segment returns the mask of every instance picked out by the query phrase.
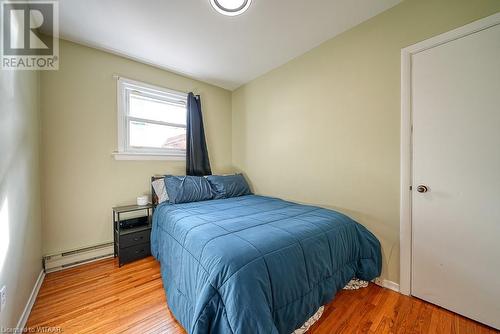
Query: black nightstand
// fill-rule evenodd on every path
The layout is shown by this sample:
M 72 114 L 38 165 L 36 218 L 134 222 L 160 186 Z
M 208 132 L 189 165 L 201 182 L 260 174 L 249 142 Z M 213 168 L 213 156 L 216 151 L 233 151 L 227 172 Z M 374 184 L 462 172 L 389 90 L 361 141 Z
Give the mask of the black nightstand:
M 113 224 L 114 246 L 114 256 L 119 258 L 119 267 L 125 264 L 151 255 L 150 244 L 151 225 L 152 221 L 152 205 L 140 206 L 136 205 L 113 207 Z M 121 214 L 134 212 L 145 211 L 145 215 L 133 218 L 125 219 L 120 218 Z

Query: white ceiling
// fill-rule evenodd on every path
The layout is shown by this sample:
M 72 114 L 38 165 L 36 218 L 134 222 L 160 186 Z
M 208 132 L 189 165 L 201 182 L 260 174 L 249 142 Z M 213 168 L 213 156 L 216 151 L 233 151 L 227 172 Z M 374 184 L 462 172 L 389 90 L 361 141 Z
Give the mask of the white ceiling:
M 115 53 L 232 90 L 302 54 L 338 34 L 397 4 L 402 0 L 254 0 L 248 11 L 242 15 L 234 17 L 223 16 L 215 11 L 207 0 L 60 0 L 60 34 L 62 38 Z

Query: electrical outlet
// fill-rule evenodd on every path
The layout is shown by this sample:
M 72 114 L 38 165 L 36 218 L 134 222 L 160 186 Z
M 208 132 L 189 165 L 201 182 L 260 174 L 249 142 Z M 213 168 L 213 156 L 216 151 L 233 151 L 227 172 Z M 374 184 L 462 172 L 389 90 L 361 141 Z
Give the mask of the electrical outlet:
M 6 304 L 6 286 L 3 286 L 0 290 L 0 311 L 1 313 L 4 309 Z

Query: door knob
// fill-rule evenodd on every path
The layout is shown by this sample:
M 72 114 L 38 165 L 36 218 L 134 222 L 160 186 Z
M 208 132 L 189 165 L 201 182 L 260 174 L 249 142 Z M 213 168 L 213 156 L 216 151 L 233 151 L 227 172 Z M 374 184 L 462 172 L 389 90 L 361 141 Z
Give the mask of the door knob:
M 429 188 L 427 186 L 423 185 L 418 185 L 417 188 L 417 192 L 422 193 L 424 193 L 428 192 Z

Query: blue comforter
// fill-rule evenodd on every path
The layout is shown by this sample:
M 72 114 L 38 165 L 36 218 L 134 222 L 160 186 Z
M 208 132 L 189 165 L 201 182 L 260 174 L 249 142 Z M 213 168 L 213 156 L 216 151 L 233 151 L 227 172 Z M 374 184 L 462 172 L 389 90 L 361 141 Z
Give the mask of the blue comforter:
M 368 281 L 380 275 L 381 266 L 381 252 L 379 242 L 367 229 L 341 213 L 317 207 L 301 205 L 273 198 L 251 195 L 234 198 L 173 205 L 163 204 L 156 208 L 153 219 L 152 242 L 152 253 L 160 261 L 163 281 L 169 306 L 176 318 L 189 333 L 278 333 L 289 334 L 302 325 L 320 306 L 329 302 L 335 295 L 354 276 Z

